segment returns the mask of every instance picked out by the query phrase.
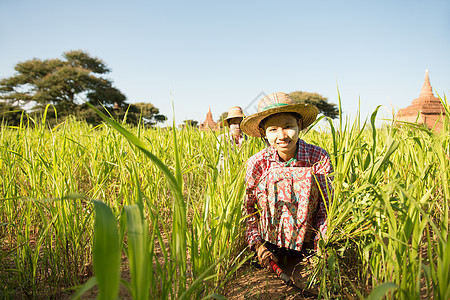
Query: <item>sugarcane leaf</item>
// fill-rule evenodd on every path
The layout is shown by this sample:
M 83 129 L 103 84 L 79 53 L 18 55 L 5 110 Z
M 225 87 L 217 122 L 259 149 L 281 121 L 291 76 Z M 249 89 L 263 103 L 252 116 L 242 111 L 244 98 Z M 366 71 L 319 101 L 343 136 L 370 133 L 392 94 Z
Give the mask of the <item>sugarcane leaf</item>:
M 383 299 L 385 295 L 389 292 L 397 289 L 398 287 L 397 285 L 391 282 L 386 282 L 376 287 L 371 293 L 367 299 L 368 300 L 379 300 Z
M 116 221 L 111 209 L 104 203 L 99 201 L 93 201 L 95 209 L 94 234 L 93 259 L 94 270 L 98 283 L 99 290 L 98 299 L 103 300 L 112 299 L 116 299 L 118 296 L 120 276 L 120 268 L 121 266 L 120 255 L 119 236 Z

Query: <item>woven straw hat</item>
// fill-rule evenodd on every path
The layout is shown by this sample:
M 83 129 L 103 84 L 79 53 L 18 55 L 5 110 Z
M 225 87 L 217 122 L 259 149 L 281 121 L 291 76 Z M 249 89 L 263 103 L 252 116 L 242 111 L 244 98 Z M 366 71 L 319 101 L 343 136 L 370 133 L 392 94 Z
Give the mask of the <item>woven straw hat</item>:
M 228 120 L 234 118 L 242 118 L 246 117 L 244 116 L 242 108 L 238 106 L 234 106 L 229 109 L 227 116 L 223 121 L 223 123 L 225 126 L 229 126 Z
M 242 122 L 240 127 L 243 132 L 254 137 L 261 137 L 261 135 L 258 128 L 261 121 L 266 118 L 274 114 L 288 112 L 296 113 L 302 116 L 302 129 L 306 128 L 314 122 L 319 112 L 318 108 L 312 104 L 300 103 L 295 103 L 291 97 L 287 93 L 281 92 L 274 93 L 265 96 L 258 102 L 258 112 L 245 118 Z

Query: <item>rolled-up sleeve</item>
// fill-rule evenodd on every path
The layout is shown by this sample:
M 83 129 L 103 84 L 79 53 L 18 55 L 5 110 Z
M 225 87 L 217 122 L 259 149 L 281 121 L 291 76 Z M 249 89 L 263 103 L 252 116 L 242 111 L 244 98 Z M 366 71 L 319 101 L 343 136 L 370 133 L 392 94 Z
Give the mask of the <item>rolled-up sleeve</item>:
M 262 240 L 261 236 L 258 229 L 259 213 L 257 208 L 257 204 L 256 189 L 260 176 L 261 177 L 263 170 L 261 163 L 255 157 L 251 157 L 247 162 L 246 179 L 246 194 L 244 208 L 246 215 L 246 225 L 247 223 L 246 237 L 247 241 L 251 248 L 252 248 L 255 243 Z
M 325 237 L 328 225 L 327 220 L 327 210 L 333 198 L 333 191 L 332 182 L 333 180 L 331 176 L 333 170 L 330 158 L 327 152 L 323 150 L 320 154 L 319 158 L 314 166 L 314 172 L 320 188 L 319 195 L 320 199 L 319 200 L 318 209 L 316 217 L 317 225 L 317 229 L 321 232 L 315 236 L 315 240 L 318 240 L 321 236 Z

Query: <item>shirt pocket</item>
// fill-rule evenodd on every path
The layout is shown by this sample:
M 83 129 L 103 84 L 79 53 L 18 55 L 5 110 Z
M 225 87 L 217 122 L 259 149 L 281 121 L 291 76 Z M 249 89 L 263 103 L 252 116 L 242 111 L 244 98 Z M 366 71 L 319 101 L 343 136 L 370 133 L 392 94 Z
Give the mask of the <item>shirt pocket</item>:
M 295 195 L 293 195 L 293 177 L 288 174 L 273 173 L 268 179 L 268 198 L 272 198 L 274 203 L 273 204 L 281 202 L 290 203 L 294 202 L 295 198 Z

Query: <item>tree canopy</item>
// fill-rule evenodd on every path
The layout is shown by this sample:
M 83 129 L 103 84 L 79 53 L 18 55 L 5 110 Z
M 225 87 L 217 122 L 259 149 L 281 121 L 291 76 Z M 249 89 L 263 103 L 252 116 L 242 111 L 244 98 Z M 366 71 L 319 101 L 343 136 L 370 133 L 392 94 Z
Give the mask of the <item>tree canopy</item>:
M 90 103 L 96 105 L 101 104 L 107 107 L 112 107 L 116 102 L 120 105 L 125 102 L 126 98 L 117 88 L 113 87 L 111 80 L 99 76 L 110 72 L 110 70 L 100 58 L 92 57 L 87 53 L 82 51 L 69 51 L 64 53 L 64 60 L 58 59 L 51 59 L 41 60 L 36 58 L 23 62 L 18 63 L 15 67 L 16 73 L 14 76 L 0 80 L 0 86 L 1 98 L 11 103 L 20 104 L 33 102 L 35 105 L 33 109 L 38 109 L 49 104 L 53 104 L 56 108 L 69 109 L 73 109 L 82 102 L 80 98 L 84 98 Z
M 148 127 L 156 125 L 156 123 L 163 122 L 167 119 L 165 115 L 160 114 L 159 109 L 155 107 L 150 103 L 144 103 L 135 103 L 130 105 L 126 107 L 121 108 L 117 106 L 114 107 L 114 115 L 119 119 L 123 119 L 126 117 L 127 122 L 136 125 L 140 123 Z
M 219 117 L 217 121 L 219 124 L 219 122 L 223 122 L 223 120 L 227 118 L 228 114 L 228 112 L 223 112 Z
M 20 124 L 20 121 L 24 112 L 18 105 L 14 105 L 1 101 L 0 102 L 0 123 L 3 122 L 6 124 L 13 126 L 16 126 Z
M 189 127 L 198 127 L 198 121 L 190 119 L 188 119 L 183 121 L 182 120 L 183 124 L 181 126 L 182 128 Z
M 27 61 L 18 63 L 15 67 L 16 75 L 0 80 L 0 98 L 4 104 L 1 108 L 2 115 L 6 110 L 6 106 L 16 108 L 24 105 L 31 106 L 31 113 L 42 113 L 48 104 L 53 105 L 57 113 L 52 110 L 48 111 L 47 119 L 58 118 L 64 118 L 71 114 L 80 119 L 84 119 L 89 123 L 98 123 L 101 119 L 86 105 L 86 101 L 102 110 L 106 109 L 116 117 L 128 109 L 128 122 L 137 124 L 141 114 L 145 124 L 149 125 L 166 120 L 165 116 L 159 114 L 159 110 L 150 103 L 139 103 L 128 106 L 126 97 L 118 88 L 114 87 L 112 81 L 102 76 L 111 71 L 101 59 L 91 56 L 86 52 L 78 50 L 65 52 L 62 59 L 49 59 L 43 60 L 35 58 Z M 119 108 L 114 111 L 114 107 Z
M 315 105 L 319 110 L 320 113 L 332 119 L 338 118 L 339 112 L 337 105 L 333 103 L 329 103 L 327 98 L 322 96 L 317 93 L 312 93 L 300 91 L 296 91 L 289 94 L 295 102 L 300 103 L 306 103 Z

